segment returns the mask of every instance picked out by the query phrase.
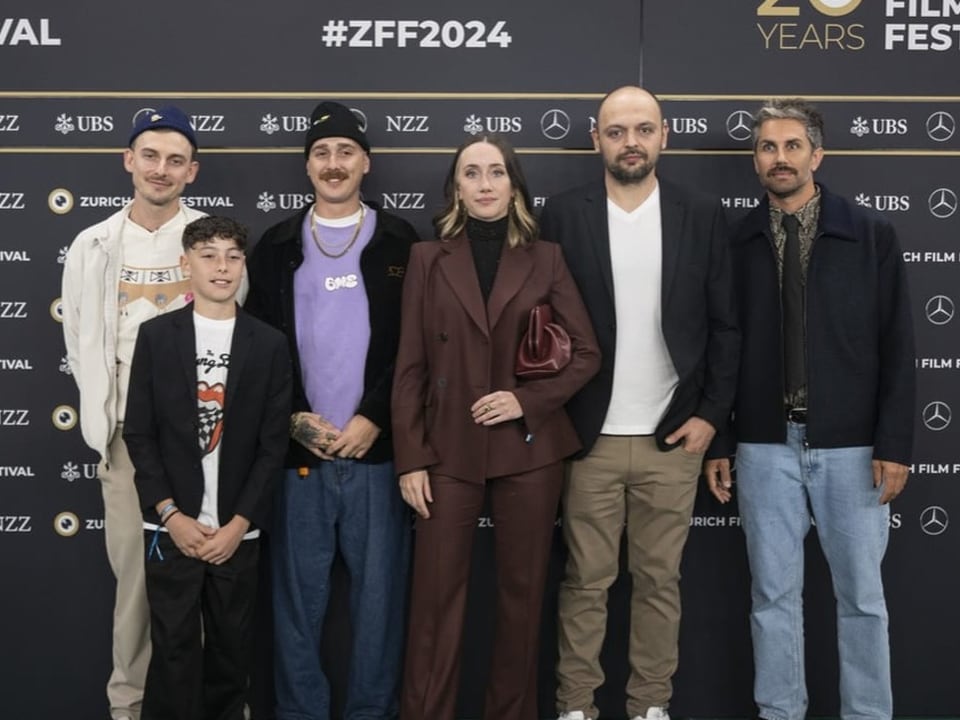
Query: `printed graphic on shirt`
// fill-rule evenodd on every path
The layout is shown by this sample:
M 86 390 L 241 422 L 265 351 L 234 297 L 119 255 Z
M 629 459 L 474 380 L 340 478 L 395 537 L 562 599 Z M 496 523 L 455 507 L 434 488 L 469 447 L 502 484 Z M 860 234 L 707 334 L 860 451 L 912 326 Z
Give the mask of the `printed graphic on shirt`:
M 209 454 L 216 449 L 221 439 L 223 427 L 224 387 L 223 383 L 217 383 L 212 386 L 201 380 L 198 384 L 199 432 L 199 443 L 204 454 Z
M 226 352 L 217 354 L 208 348 L 202 357 L 197 358 L 198 375 L 207 375 L 220 369 L 226 370 L 229 366 L 230 360 L 230 354 Z
M 126 266 L 121 267 L 118 300 L 121 311 L 129 304 L 141 299 L 148 301 L 162 311 L 179 296 L 189 292 L 189 280 L 183 277 L 181 268 L 177 266 L 158 268 L 142 268 Z

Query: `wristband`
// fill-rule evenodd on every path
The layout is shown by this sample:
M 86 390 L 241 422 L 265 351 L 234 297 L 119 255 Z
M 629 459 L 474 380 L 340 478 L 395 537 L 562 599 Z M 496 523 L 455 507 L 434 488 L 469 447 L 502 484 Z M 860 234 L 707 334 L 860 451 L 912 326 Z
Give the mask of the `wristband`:
M 161 518 L 161 523 L 160 521 L 161 526 L 166 526 L 168 520 L 180 512 L 179 508 L 174 507 L 174 509 L 168 513 L 165 517 Z

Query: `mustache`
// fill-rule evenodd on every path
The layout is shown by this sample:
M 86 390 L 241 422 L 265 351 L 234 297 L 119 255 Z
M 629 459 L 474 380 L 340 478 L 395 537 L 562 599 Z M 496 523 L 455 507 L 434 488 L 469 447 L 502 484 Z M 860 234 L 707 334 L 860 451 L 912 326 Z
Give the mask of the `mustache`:
M 335 168 L 333 169 L 325 170 L 318 175 L 319 179 L 324 180 L 344 180 L 348 178 L 348 174 L 344 170 Z
M 639 148 L 627 148 L 617 156 L 617 160 L 624 160 L 629 156 L 633 156 L 635 155 L 641 157 L 645 161 L 649 159 L 646 152 Z
M 797 171 L 793 168 L 787 165 L 776 165 L 768 171 L 767 175 L 771 176 L 778 172 L 783 172 L 785 171 L 796 175 Z

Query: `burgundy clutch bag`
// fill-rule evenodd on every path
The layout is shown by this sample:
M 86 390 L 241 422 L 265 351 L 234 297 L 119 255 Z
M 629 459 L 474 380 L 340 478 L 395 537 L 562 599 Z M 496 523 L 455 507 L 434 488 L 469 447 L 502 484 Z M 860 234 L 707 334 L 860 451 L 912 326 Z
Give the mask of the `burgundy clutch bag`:
M 541 304 L 531 309 L 528 322 L 528 328 L 522 339 L 517 353 L 515 374 L 522 379 L 535 379 L 549 377 L 558 373 L 571 361 L 571 341 L 567 332 L 552 320 L 552 310 L 550 304 Z

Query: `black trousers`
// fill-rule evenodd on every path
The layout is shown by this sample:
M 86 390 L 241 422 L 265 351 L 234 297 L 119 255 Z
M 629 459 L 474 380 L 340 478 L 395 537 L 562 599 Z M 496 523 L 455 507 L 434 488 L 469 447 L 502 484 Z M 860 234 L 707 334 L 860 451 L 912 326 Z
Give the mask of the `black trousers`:
M 163 560 L 155 552 L 146 559 L 146 586 L 151 618 L 152 655 L 148 670 L 142 709 L 142 720 L 242 720 L 252 653 L 254 615 L 258 576 L 259 539 L 243 540 L 230 561 L 218 566 L 184 556 L 166 533 L 160 533 L 158 544 Z M 154 535 L 149 532 L 145 544 L 149 548 Z

